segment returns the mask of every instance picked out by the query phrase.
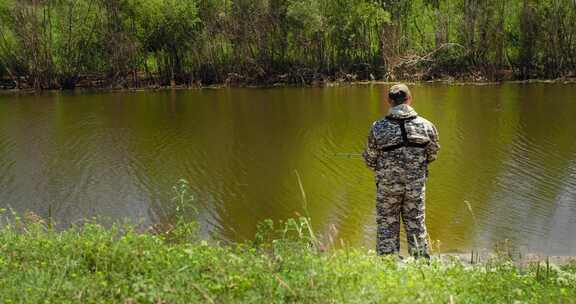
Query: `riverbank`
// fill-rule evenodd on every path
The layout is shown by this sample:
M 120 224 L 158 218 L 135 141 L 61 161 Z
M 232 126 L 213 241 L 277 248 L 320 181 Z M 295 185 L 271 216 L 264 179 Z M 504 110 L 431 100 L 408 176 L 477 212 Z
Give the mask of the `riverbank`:
M 559 266 L 549 263 L 531 263 L 519 266 L 503 256 L 498 256 L 484 262 L 470 265 L 453 257 L 434 257 L 430 263 L 409 259 L 399 262 L 394 258 L 378 258 L 373 252 L 355 248 L 325 249 L 309 232 L 306 220 L 290 221 L 272 233 L 270 222 L 257 235 L 254 242 L 239 244 L 225 244 L 198 239 L 195 224 L 181 224 L 174 227 L 137 232 L 128 225 L 105 228 L 97 224 L 86 224 L 82 227 L 59 231 L 52 230 L 46 222 L 34 216 L 29 216 L 15 224 L 4 225 L 0 233 L 0 303 L 223 303 L 335 303 L 488 303 L 511 302 L 536 303 L 573 303 L 576 296 L 576 263 L 572 262 Z
M 496 85 L 509 83 L 516 84 L 576 84 L 576 78 L 538 79 L 490 81 L 484 80 L 471 81 L 471 80 L 448 78 L 431 80 L 410 80 L 410 79 L 394 81 L 374 80 L 335 80 L 319 81 L 308 83 L 297 84 L 293 83 L 264 83 L 260 84 L 254 83 L 237 83 L 233 84 L 227 83 L 203 85 L 200 83 L 185 85 L 178 84 L 161 86 L 162 85 L 116 86 L 111 85 L 103 86 L 99 86 L 81 85 L 72 90 L 79 91 L 128 91 L 159 90 L 175 89 L 176 90 L 201 89 L 243 88 L 262 88 L 285 87 L 332 87 L 358 85 L 390 85 L 402 82 L 410 85 L 425 84 L 436 84 L 460 86 L 466 85 L 473 86 Z M 12 85 L 7 85 L 8 81 L 4 81 L 0 86 L 0 92 L 8 93 L 13 92 L 36 93 L 39 91 L 29 87 L 18 88 Z M 45 91 L 62 91 L 59 89 L 50 89 Z

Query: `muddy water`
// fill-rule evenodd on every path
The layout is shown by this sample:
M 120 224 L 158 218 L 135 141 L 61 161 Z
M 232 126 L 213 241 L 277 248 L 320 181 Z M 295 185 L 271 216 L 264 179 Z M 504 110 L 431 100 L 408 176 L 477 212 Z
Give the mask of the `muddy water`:
M 116 93 L 52 93 L 34 96 L 6 94 L 0 95 L 0 207 L 10 207 L 18 211 L 31 210 L 43 216 L 52 215 L 63 227 L 97 215 L 103 222 L 129 218 L 147 224 L 173 220 L 172 186 L 180 179 L 188 179 L 198 212 L 196 216 L 203 231 L 231 240 L 249 239 L 254 235 L 257 222 L 269 218 L 279 220 L 308 212 L 317 231 L 356 246 L 372 247 L 374 242 L 374 185 L 371 173 L 358 158 L 347 158 L 337 153 L 361 153 L 370 123 L 386 114 L 387 106 L 381 102 L 384 85 L 330 88 L 230 89 Z M 491 248 L 497 242 L 508 239 L 522 250 L 557 255 L 576 255 L 576 86 L 555 84 L 507 84 L 482 86 L 417 85 L 413 87 L 416 111 L 438 125 L 442 147 L 439 159 L 431 168 L 427 200 L 427 221 L 432 240 L 439 240 L 442 251 L 467 251 L 473 248 Z M 308 203 L 304 209 L 295 171 L 301 176 Z

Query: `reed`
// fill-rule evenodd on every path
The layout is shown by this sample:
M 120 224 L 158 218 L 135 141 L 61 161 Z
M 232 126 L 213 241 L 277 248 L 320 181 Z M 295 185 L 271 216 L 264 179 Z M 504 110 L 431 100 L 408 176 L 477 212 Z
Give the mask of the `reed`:
M 303 211 L 305 215 L 301 220 L 306 228 L 308 233 L 308 237 L 309 237 L 313 245 L 317 250 L 324 247 L 321 243 L 317 237 L 317 235 L 314 231 L 311 223 L 311 219 L 310 215 L 308 211 L 308 202 L 306 194 L 299 172 L 295 169 L 295 175 L 296 175 L 300 193 L 302 197 Z

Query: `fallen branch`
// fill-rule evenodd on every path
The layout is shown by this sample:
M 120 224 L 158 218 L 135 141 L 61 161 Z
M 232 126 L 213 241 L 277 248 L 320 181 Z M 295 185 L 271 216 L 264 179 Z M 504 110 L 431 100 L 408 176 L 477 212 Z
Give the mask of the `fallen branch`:
M 416 55 L 411 58 L 402 61 L 393 67 L 392 71 L 393 70 L 399 67 L 404 66 L 413 66 L 419 63 L 425 61 L 432 62 L 434 61 L 430 58 L 432 57 L 437 53 L 443 49 L 450 47 L 459 47 L 463 49 L 465 49 L 466 48 L 461 45 L 456 43 L 445 43 L 431 52 L 427 54 L 424 56 L 418 56 Z

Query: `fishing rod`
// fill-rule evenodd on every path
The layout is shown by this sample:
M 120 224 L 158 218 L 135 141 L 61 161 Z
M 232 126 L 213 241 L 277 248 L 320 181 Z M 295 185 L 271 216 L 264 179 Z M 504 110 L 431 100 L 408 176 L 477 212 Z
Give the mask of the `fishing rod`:
M 362 154 L 360 153 L 335 153 L 334 157 L 335 156 L 337 157 L 350 158 L 361 158 L 362 156 Z

